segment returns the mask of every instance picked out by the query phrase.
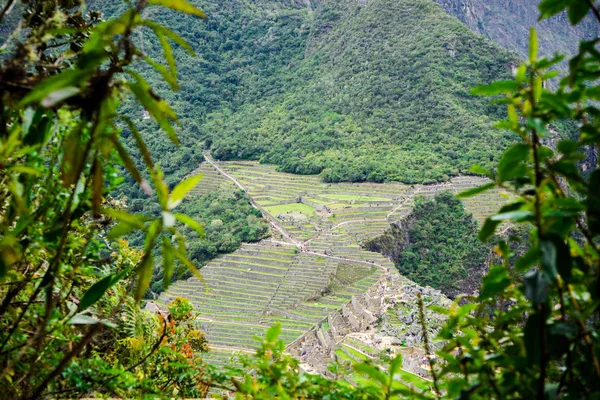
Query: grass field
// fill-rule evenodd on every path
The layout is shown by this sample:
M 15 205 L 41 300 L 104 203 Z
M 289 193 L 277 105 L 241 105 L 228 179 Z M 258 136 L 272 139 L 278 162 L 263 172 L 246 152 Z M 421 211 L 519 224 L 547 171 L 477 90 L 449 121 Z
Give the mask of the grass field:
M 270 214 L 274 216 L 281 215 L 285 215 L 291 213 L 300 213 L 310 217 L 315 216 L 316 212 L 314 208 L 308 205 L 301 203 L 294 203 L 290 204 L 286 204 L 274 206 L 264 207 Z

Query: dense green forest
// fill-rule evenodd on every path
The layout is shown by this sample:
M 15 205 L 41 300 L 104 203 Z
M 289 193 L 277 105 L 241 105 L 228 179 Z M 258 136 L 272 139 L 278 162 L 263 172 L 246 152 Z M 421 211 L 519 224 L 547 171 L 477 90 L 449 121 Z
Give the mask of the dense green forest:
M 370 240 L 365 244 L 367 249 L 381 253 L 393 260 L 401 274 L 423 286 L 430 286 L 441 291 L 453 299 L 459 294 L 475 292 L 479 288 L 482 276 L 486 274 L 491 254 L 491 248 L 477 239 L 479 227 L 472 214 L 465 210 L 464 203 L 449 191 L 439 193 L 432 199 L 427 199 L 422 196 L 416 196 L 413 210 L 403 220 L 396 222 L 380 237 Z
M 469 292 L 477 289 L 486 269 L 485 265 L 490 253 L 489 247 L 477 240 L 478 226 L 472 215 L 465 210 L 462 202 L 449 192 L 443 192 L 430 201 L 417 201 L 410 219 L 414 222 L 408 227 L 408 246 L 399 254 L 397 265 L 401 273 L 420 284 L 434 287 L 453 297 L 458 293 Z

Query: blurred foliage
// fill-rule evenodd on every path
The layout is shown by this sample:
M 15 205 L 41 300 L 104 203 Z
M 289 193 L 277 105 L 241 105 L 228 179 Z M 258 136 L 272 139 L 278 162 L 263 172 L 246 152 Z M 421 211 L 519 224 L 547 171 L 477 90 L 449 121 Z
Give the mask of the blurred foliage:
M 153 269 L 153 252 L 162 231 L 170 235 L 162 237 L 163 274 L 172 276 L 175 258 L 195 272 L 194 264 L 187 258 L 184 237 L 176 227 L 178 221 L 203 235 L 203 227 L 191 218 L 174 211 L 188 191 L 197 185 L 200 177 L 190 177 L 169 189 L 140 132 L 119 106 L 126 99 L 143 107 L 174 144 L 179 143 L 172 124 L 178 121 L 176 113 L 131 66 L 136 62 L 145 62 L 160 73 L 163 79 L 176 89 L 176 68 L 171 41 L 191 51 L 185 41 L 167 28 L 145 17 L 146 10 L 159 7 L 203 17 L 205 13 L 183 0 L 149 0 L 127 5 L 120 16 L 103 22 L 99 11 L 87 10 L 82 0 L 28 1 L 18 2 L 10 0 L 0 8 L 0 20 L 10 11 L 22 13 L 8 46 L 3 46 L 0 70 L 0 348 L 0 391 L 3 397 L 36 399 L 49 392 L 68 393 L 87 393 L 88 387 L 75 377 L 74 369 L 89 375 L 92 384 L 102 368 L 111 369 L 106 374 L 131 373 L 128 379 L 139 375 L 136 360 L 152 357 L 161 347 L 161 340 L 152 348 L 142 341 L 129 354 L 114 346 L 127 338 L 121 327 L 128 310 L 137 313 L 139 300 L 149 286 Z M 125 203 L 108 195 L 123 181 L 123 172 L 131 176 L 135 184 L 159 204 L 160 213 L 152 217 L 127 213 Z M 165 63 L 157 63 L 136 46 L 132 37 L 143 26 L 156 34 L 162 45 Z M 143 252 L 129 249 L 124 243 L 116 244 L 114 240 L 133 231 L 144 231 Z M 133 155 L 123 145 L 122 126 L 127 126 L 141 156 L 144 175 L 132 160 Z M 161 378 L 151 380 L 155 390 L 180 390 L 180 385 L 166 369 Z M 178 332 L 188 329 L 171 322 L 172 351 L 185 341 Z M 146 339 L 153 337 L 159 323 L 145 316 Z M 191 359 L 192 349 L 166 356 L 177 364 L 182 353 Z M 117 394 L 127 382 L 102 388 Z M 198 367 L 189 363 L 175 368 L 184 372 Z M 203 337 L 199 331 L 194 334 L 199 345 L 194 351 L 201 350 Z

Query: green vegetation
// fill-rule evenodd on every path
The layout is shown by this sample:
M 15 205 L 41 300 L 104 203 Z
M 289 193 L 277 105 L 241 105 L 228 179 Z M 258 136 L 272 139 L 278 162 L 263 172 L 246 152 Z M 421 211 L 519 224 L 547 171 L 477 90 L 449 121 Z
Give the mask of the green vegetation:
M 408 242 L 397 260 L 397 267 L 402 274 L 423 286 L 431 286 L 451 295 L 476 290 L 481 277 L 485 271 L 485 265 L 490 253 L 489 247 L 477 240 L 477 225 L 471 214 L 466 212 L 461 202 L 451 192 L 441 192 L 431 201 L 417 200 L 412 214 L 409 218 L 411 222 L 408 228 Z
M 219 159 L 259 159 L 263 162 L 278 164 L 283 171 L 304 174 L 321 173 L 326 182 L 396 180 L 409 183 L 439 181 L 460 173 L 466 173 L 472 164 L 492 165 L 511 138 L 500 131 L 492 129 L 490 116 L 500 116 L 498 108 L 470 95 L 467 90 L 479 83 L 510 76 L 510 65 L 517 63 L 515 56 L 470 31 L 430 0 L 375 0 L 364 6 L 360 0 L 325 0 L 304 23 L 310 27 L 310 35 L 299 35 L 304 45 L 277 43 L 291 49 L 296 56 L 288 64 L 288 68 L 279 72 L 280 86 L 267 98 L 258 98 L 228 110 L 220 110 L 208 116 L 205 130 L 210 133 L 212 153 Z
M 494 165 L 501 151 L 512 142 L 511 136 L 492 128 L 492 119 L 500 117 L 500 107 L 491 105 L 467 92 L 472 86 L 511 75 L 511 66 L 518 64 L 517 56 L 476 35 L 431 0 L 374 0 L 365 5 L 362 0 L 323 0 L 313 9 L 297 1 L 257 0 L 253 1 L 231 0 L 226 8 L 214 1 L 201 2 L 210 18 L 206 23 L 189 24 L 174 13 L 165 12 L 155 16 L 184 37 L 194 49 L 203 49 L 196 60 L 183 50 L 175 50 L 180 64 L 181 92 L 171 93 L 164 84 L 156 86 L 159 93 L 171 102 L 181 118 L 179 149 L 160 140 L 153 121 L 143 119 L 142 109 L 127 102 L 124 108 L 146 134 L 149 148 L 160 156 L 160 163 L 170 187 L 199 164 L 202 148 L 210 148 L 216 158 L 224 160 L 257 160 L 278 165 L 283 172 L 320 175 L 327 182 L 396 180 L 408 183 L 437 182 L 468 172 L 471 164 Z M 137 38 L 148 54 L 157 54 L 162 46 L 152 35 L 143 33 Z M 107 15 L 116 15 L 123 6 L 115 1 L 93 0 Z M 140 199 L 145 197 L 133 184 L 121 189 L 130 198 Z M 153 82 L 159 83 L 161 75 L 140 64 L 139 69 Z M 134 142 L 125 128 L 125 144 L 133 149 Z
M 263 219 L 260 211 L 251 206 L 249 197 L 241 191 L 234 192 L 215 192 L 201 196 L 190 195 L 180 207 L 181 211 L 191 216 L 204 227 L 204 235 L 200 236 L 190 228 L 183 227 L 182 232 L 187 240 L 187 253 L 190 260 L 199 268 L 203 267 L 208 262 L 218 256 L 232 252 L 238 249 L 242 242 L 247 243 L 257 242 L 269 236 L 269 229 L 267 224 Z M 152 278 L 151 290 L 155 293 L 161 293 L 164 288 L 164 273 L 162 268 L 157 267 Z M 172 280 L 188 278 L 192 275 L 184 265 L 178 265 L 172 276 Z
M 13 45 L 2 49 L 0 80 L 2 108 L 0 112 L 0 392 L 4 397 L 24 399 L 94 397 L 142 398 L 205 397 L 216 393 L 239 399 L 310 398 L 382 400 L 399 399 L 598 398 L 600 393 L 599 278 L 600 247 L 600 167 L 593 164 L 584 177 L 578 168 L 585 152 L 600 147 L 599 39 L 583 43 L 556 91 L 546 83 L 557 75 L 549 70 L 562 60 L 539 58 L 536 31 L 531 32 L 528 61 L 517 68 L 514 79 L 475 87 L 471 93 L 501 98 L 508 112 L 497 128 L 511 131 L 516 142 L 502 154 L 495 169 L 474 166 L 474 172 L 487 175 L 491 182 L 462 193 L 466 198 L 496 187 L 511 194 L 507 204 L 483 222 L 478 239 L 488 241 L 505 221 L 529 231 L 527 253 L 500 239 L 494 249 L 502 260 L 487 271 L 478 294 L 460 299 L 448 307 L 432 307 L 435 294 L 390 274 L 384 282 L 397 285 L 397 307 L 412 307 L 410 325 L 423 340 L 422 358 L 432 383 L 403 373 L 400 354 L 380 364 L 345 343 L 335 353 L 352 364 L 352 373 L 335 364 L 329 370 L 338 380 L 303 372 L 299 360 L 287 356 L 285 342 L 317 324 L 324 329 L 323 319 L 333 305 L 351 304 L 361 310 L 359 297 L 383 277 L 374 273 L 332 294 L 313 292 L 324 286 L 311 278 L 332 276 L 339 264 L 335 253 L 348 257 L 347 262 L 385 267 L 381 257 L 360 249 L 352 237 L 337 231 L 341 226 L 324 225 L 323 237 L 310 242 L 312 253 L 278 242 L 251 244 L 204 267 L 211 295 L 199 293 L 197 281 L 180 281 L 171 288 L 191 298 L 162 296 L 170 318 L 142 311 L 139 301 L 151 283 L 155 245 L 161 244 L 165 285 L 170 281 L 176 259 L 194 271 L 178 221 L 202 236 L 204 230 L 198 222 L 179 211 L 184 196 L 198 186 L 198 175 L 168 185 L 135 124 L 120 113 L 140 104 L 175 144 L 175 112 L 132 67 L 134 61 L 150 63 L 172 87 L 176 87 L 174 58 L 168 39 L 186 46 L 177 35 L 151 20 L 153 10 L 167 7 L 203 18 L 203 12 L 184 0 L 152 0 L 124 4 L 123 15 L 104 23 L 79 0 L 22 1 L 23 16 Z M 160 215 L 134 215 L 126 211 L 126 202 L 109 197 L 122 182 L 118 175 L 126 174 L 160 205 Z M 590 11 L 600 24 L 600 9 L 587 0 L 541 0 L 539 8 L 543 20 L 566 10 L 569 21 L 576 26 Z M 241 354 L 231 369 L 205 365 L 200 359 L 213 330 L 221 348 L 240 342 L 243 349 L 258 347 L 254 354 Z M 143 26 L 157 35 L 164 51 L 164 65 L 145 57 L 133 38 Z M 554 127 L 563 119 L 577 128 L 577 140 L 559 140 L 554 148 L 548 147 Z M 371 220 L 388 219 L 389 208 L 349 211 L 344 222 L 351 226 L 359 215 Z M 339 39 L 333 28 L 310 32 L 324 40 L 304 49 L 308 54 Z M 121 237 L 139 230 L 146 232 L 143 251 L 131 249 Z M 137 147 L 145 172 L 140 172 L 123 142 L 128 134 Z M 434 202 L 464 218 L 464 210 L 443 193 Z M 418 0 L 414 9 L 405 1 L 395 2 L 430 23 L 419 11 L 434 9 L 426 0 Z M 243 331 L 265 336 L 258 346 L 239 336 Z M 324 2 L 328 21 L 336 20 L 335 4 Z M 434 326 L 430 311 L 447 316 L 443 326 Z M 376 10 L 391 2 L 375 0 L 360 10 Z M 372 31 L 376 32 L 381 23 L 359 12 Z M 408 32 L 417 40 L 423 33 L 418 19 Z M 16 1 L 9 0 L 0 10 L 0 22 Z M 455 227 L 446 223 L 443 237 L 450 237 Z M 356 21 L 342 12 L 341 25 Z M 429 104 L 432 120 L 444 121 Z M 370 84 L 369 76 L 362 78 L 358 64 L 355 76 Z M 313 340 L 328 341 L 320 329 Z M 414 188 L 431 195 L 438 189 Z M 117 117 L 129 128 L 124 135 Z M 208 314 L 194 316 L 195 306 Z M 286 323 L 268 327 L 281 318 Z

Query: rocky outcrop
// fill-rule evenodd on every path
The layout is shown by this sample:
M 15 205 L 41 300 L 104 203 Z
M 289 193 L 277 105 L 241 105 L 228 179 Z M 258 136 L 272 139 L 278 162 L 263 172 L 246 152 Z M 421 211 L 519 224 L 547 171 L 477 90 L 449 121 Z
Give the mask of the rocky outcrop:
M 538 21 L 539 15 L 538 5 L 540 0 L 434 0 L 443 7 L 445 11 L 457 18 L 473 31 L 486 36 L 500 45 L 508 49 L 513 50 L 525 57 L 528 51 L 529 30 L 531 26 L 535 26 L 538 32 L 541 55 L 552 56 L 556 51 L 562 54 L 573 55 L 577 49 L 580 40 L 588 40 L 598 36 L 599 30 L 597 22 L 590 16 L 575 27 L 570 26 L 565 12 L 543 21 Z
M 423 352 L 424 334 L 419 313 L 418 296 L 422 298 L 424 307 L 426 331 L 430 340 L 435 338 L 444 321 L 444 317 L 430 310 L 428 306 L 435 305 L 449 307 L 451 303 L 441 292 L 429 287 L 422 287 L 400 276 L 394 270 L 385 275 L 367 292 L 354 298 L 340 310 L 332 313 L 309 331 L 288 346 L 287 351 L 300 360 L 305 370 L 321 374 L 326 376 L 330 374 L 327 369 L 328 365 L 336 359 L 335 351 L 339 343 L 348 337 L 360 337 L 361 341 L 369 344 L 372 351 L 360 350 L 371 357 L 375 357 L 381 352 L 391 352 L 402 353 L 404 357 L 403 368 L 423 376 L 427 376 L 427 371 L 423 369 Z
M 400 258 L 400 253 L 404 251 L 410 244 L 410 236 L 409 234 L 410 228 L 414 221 L 414 217 L 412 213 L 404 218 L 390 223 L 390 228 L 380 236 L 368 241 L 364 242 L 363 245 L 367 250 L 385 255 L 388 258 L 397 263 Z

